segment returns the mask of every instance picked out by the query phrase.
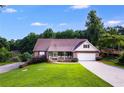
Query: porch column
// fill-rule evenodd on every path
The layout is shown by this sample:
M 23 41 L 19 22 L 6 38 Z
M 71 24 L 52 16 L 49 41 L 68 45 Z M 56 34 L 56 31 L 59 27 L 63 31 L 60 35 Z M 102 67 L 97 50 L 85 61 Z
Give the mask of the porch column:
M 46 50 L 45 54 L 47 59 L 48 59 L 48 52 Z
M 38 50 L 38 58 L 40 56 L 40 52 Z
M 65 61 L 65 56 L 66 52 L 64 52 L 64 59 Z

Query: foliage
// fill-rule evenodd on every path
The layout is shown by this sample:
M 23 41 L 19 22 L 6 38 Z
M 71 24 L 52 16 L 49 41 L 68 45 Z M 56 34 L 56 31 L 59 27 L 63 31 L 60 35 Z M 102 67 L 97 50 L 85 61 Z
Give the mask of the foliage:
M 16 56 L 11 58 L 8 60 L 11 62 L 21 62 L 21 58 L 20 60 L 19 56 Z
M 123 64 L 124 66 L 124 52 L 118 59 L 118 64 Z
M 106 29 L 106 33 L 102 34 L 101 39 L 100 37 L 99 44 L 100 48 L 107 48 L 118 49 L 119 50 L 123 48 L 124 46 L 124 36 L 123 35 L 119 35 L 116 29 L 111 27 L 110 27 Z M 113 44 L 113 42 L 114 42 L 114 43 Z
M 0 37 L 0 48 L 4 47 L 8 49 L 9 49 L 8 43 L 6 39 L 2 37 Z
M 74 58 L 73 57 L 72 62 L 78 62 L 78 58 Z
M 21 61 L 27 61 L 31 59 L 32 57 L 32 55 L 30 53 L 26 52 L 24 52 L 24 53 L 20 55 Z
M 12 55 L 11 54 L 7 49 L 3 47 L 4 48 L 0 48 L 0 62 L 4 62 L 8 60 Z
M 124 35 L 124 27 L 120 26 L 116 26 L 114 27 L 118 32 L 119 34 Z
M 47 29 L 43 32 L 44 33 L 40 35 L 40 37 L 45 38 L 55 38 L 55 35 L 52 29 L 50 28 Z
M 38 38 L 38 37 L 39 36 L 34 33 L 29 33 L 31 34 L 27 34 L 29 35 L 25 37 L 20 41 L 18 42 L 20 43 L 16 42 L 20 45 L 17 46 L 19 46 L 19 50 L 23 53 L 26 52 L 32 53 L 32 51 L 36 42 Z
M 101 32 L 102 34 L 104 32 L 103 27 L 103 23 L 101 22 L 101 18 L 97 17 L 96 13 L 97 12 L 93 10 L 89 12 L 87 18 L 86 24 L 87 30 L 86 31 L 86 35 L 88 39 L 93 45 L 97 45 L 99 40 L 101 36 Z
M 116 57 L 106 57 L 102 58 L 103 59 L 99 62 L 104 62 L 102 63 L 112 66 L 121 67 L 119 68 L 124 68 L 124 65 L 118 63 L 118 58 Z
M 73 38 L 85 38 L 86 36 L 85 35 L 85 31 L 81 30 L 77 30 L 75 31 L 71 29 L 68 29 L 62 32 L 56 32 L 55 35 L 57 37 L 54 37 L 60 39 Z
M 19 66 L 19 68 L 23 68 L 29 65 L 34 64 L 46 62 L 47 62 L 49 61 L 45 58 L 38 58 L 34 57 L 36 58 L 32 58 L 23 64 Z
M 11 51 L 16 50 L 17 50 L 16 43 L 17 42 L 13 39 L 12 38 L 9 42 L 8 40 L 9 48 Z

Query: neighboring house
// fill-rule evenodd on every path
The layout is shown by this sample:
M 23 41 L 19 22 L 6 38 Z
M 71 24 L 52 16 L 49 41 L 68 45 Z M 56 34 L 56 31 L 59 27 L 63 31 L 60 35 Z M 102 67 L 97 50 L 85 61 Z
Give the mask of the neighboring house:
M 94 46 L 86 39 L 38 39 L 35 46 L 33 50 L 34 56 L 35 57 L 40 57 L 45 56 L 48 60 L 53 61 L 69 61 L 73 59 L 74 58 L 78 58 L 79 61 L 88 60 L 96 60 L 97 55 L 98 57 L 99 51 L 95 46 Z

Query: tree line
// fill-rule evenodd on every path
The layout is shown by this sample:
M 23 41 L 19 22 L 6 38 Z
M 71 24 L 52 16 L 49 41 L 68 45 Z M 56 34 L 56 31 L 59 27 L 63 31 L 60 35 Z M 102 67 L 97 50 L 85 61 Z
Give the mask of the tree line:
M 98 17 L 95 10 L 93 10 L 88 13 L 88 14 L 85 26 L 87 28 L 84 30 L 78 30 L 68 29 L 64 31 L 59 32 L 51 30 L 53 29 L 51 28 L 46 29 L 43 33 L 39 34 L 34 33 L 30 33 L 22 39 L 13 40 L 15 39 L 13 39 L 9 41 L 6 39 L 2 37 L 0 37 L 0 48 L 4 47 L 5 48 L 10 51 L 18 51 L 22 53 L 27 52 L 32 53 L 33 48 L 38 38 L 55 38 L 60 39 L 71 38 L 75 39 L 74 38 L 84 39 L 83 38 L 87 39 L 94 45 L 98 48 L 101 49 L 108 48 L 117 49 L 119 50 L 124 49 L 124 27 L 120 26 L 110 27 L 104 27 L 104 24 L 102 23 L 102 19 Z

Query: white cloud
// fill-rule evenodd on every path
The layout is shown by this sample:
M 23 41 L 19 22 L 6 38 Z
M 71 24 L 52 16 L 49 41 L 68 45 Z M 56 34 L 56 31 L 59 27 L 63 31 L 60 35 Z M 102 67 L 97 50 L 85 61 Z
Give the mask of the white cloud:
M 2 10 L 2 13 L 16 13 L 18 11 L 12 8 L 7 8 L 4 10 Z
M 63 26 L 67 25 L 67 23 L 61 23 L 58 25 Z
M 119 20 L 111 20 L 106 23 L 109 25 L 116 25 L 122 22 Z
M 89 8 L 91 6 L 87 5 L 74 5 L 69 8 L 74 9 L 80 9 Z
M 47 26 L 48 24 L 47 23 L 35 22 L 30 24 L 32 25 L 30 26 Z

